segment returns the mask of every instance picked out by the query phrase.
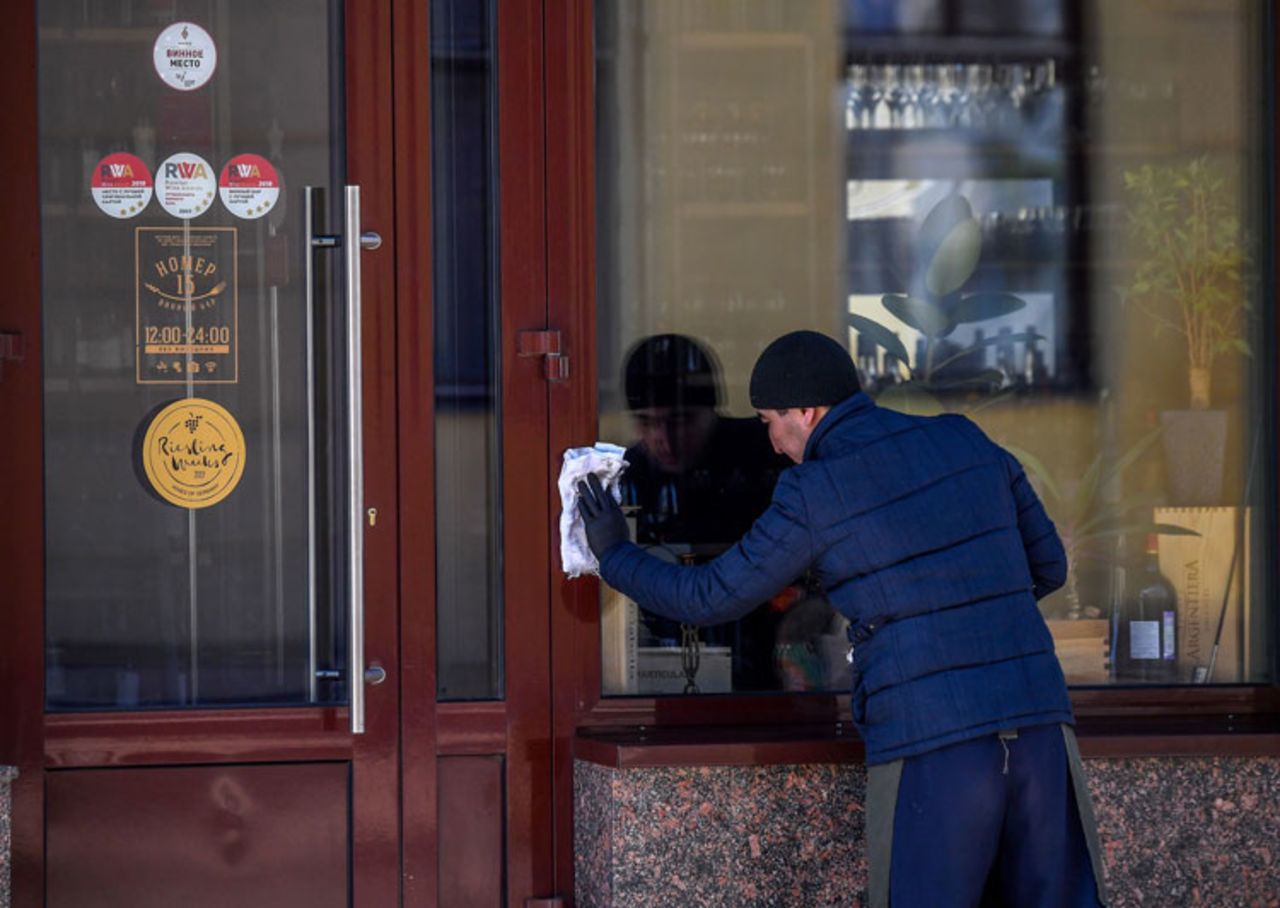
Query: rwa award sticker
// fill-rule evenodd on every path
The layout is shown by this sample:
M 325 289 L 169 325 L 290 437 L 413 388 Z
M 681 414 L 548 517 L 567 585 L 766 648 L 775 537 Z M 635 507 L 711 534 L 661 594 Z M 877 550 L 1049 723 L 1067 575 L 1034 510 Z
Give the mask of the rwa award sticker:
M 219 177 L 219 194 L 224 205 L 234 216 L 244 219 L 256 219 L 268 213 L 275 205 L 280 193 L 280 182 L 274 166 L 264 157 L 254 154 L 240 154 L 226 163 Z
M 171 504 L 190 509 L 204 508 L 219 503 L 234 490 L 243 473 L 246 447 L 243 433 L 232 415 L 218 404 L 203 398 L 186 398 L 167 405 L 152 420 L 144 436 L 141 454 L 145 475 L 156 493 Z
M 209 208 L 215 196 L 216 186 L 211 166 L 202 157 L 189 153 L 177 153 L 165 160 L 158 170 L 156 180 L 156 194 L 161 207 L 172 216 L 185 219 L 197 217 Z
M 153 49 L 153 61 L 157 73 L 166 84 L 173 88 L 184 91 L 190 91 L 200 88 L 212 78 L 217 64 L 217 51 L 213 39 L 205 29 L 191 22 L 179 22 L 166 27 L 156 39 Z
M 132 217 L 141 212 L 149 203 L 153 193 L 153 184 L 151 174 L 143 161 L 132 154 L 117 152 L 102 159 L 95 167 L 91 181 L 91 193 L 95 203 L 106 214 L 112 217 L 123 219 Z

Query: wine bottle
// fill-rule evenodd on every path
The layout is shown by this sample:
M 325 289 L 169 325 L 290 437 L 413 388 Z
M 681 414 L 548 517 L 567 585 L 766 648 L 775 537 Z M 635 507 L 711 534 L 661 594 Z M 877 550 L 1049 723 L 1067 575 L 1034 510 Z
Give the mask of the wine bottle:
M 1157 534 L 1149 534 L 1147 539 L 1142 568 L 1128 585 L 1131 591 L 1122 601 L 1122 613 L 1117 624 L 1115 659 L 1117 680 L 1156 683 L 1171 683 L 1177 681 L 1177 595 L 1171 583 L 1159 570 Z

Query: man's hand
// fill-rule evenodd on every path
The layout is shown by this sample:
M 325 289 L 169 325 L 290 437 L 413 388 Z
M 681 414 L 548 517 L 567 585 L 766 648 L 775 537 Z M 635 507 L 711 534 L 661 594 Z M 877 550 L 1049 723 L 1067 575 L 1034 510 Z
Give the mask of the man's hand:
M 579 498 L 578 509 L 583 519 L 589 547 L 598 560 L 611 548 L 618 543 L 630 541 L 629 529 L 620 507 L 610 494 L 605 491 L 598 477 L 590 473 L 585 482 L 580 481 L 577 486 Z

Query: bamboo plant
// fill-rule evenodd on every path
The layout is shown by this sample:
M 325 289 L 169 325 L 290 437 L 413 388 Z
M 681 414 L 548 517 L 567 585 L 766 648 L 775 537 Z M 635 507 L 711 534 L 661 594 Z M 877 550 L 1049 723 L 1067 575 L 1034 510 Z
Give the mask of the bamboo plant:
M 1130 200 L 1129 225 L 1141 254 L 1127 298 L 1152 322 L 1156 335 L 1170 330 L 1185 340 L 1189 371 L 1190 409 L 1209 409 L 1211 397 L 1211 371 L 1215 358 L 1231 350 L 1248 355 L 1251 351 L 1243 335 L 1250 303 L 1244 287 L 1243 269 L 1247 259 L 1227 175 L 1204 156 L 1179 164 L 1142 166 L 1124 173 L 1124 184 Z

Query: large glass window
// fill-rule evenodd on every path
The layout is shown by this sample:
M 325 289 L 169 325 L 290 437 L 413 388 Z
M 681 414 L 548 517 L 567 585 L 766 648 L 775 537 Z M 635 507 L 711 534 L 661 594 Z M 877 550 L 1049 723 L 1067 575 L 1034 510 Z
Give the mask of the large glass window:
M 600 437 L 629 445 L 625 490 L 639 541 L 670 561 L 701 562 L 732 544 L 764 508 L 781 469 L 747 400 L 747 379 L 758 352 L 778 334 L 800 328 L 820 329 L 846 344 L 867 389 L 881 405 L 918 413 L 962 412 L 1019 456 L 1069 550 L 1068 584 L 1040 603 L 1070 683 L 1082 685 L 1269 682 L 1274 635 L 1271 584 L 1274 347 L 1271 302 L 1269 35 L 1260 6 L 1236 0 L 1197 4 L 877 2 L 597 2 L 597 244 Z M 604 694 L 846 689 L 845 622 L 805 578 L 737 623 L 694 631 L 648 614 L 606 587 L 602 593 Z

